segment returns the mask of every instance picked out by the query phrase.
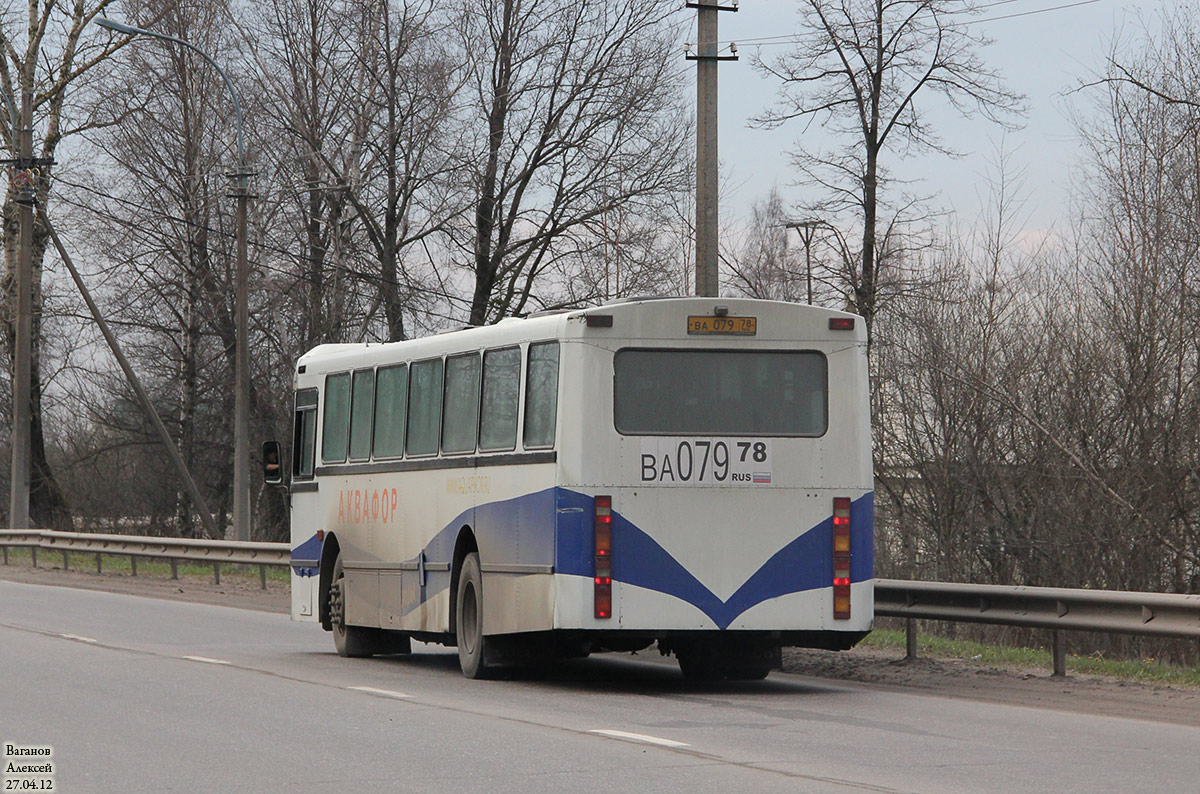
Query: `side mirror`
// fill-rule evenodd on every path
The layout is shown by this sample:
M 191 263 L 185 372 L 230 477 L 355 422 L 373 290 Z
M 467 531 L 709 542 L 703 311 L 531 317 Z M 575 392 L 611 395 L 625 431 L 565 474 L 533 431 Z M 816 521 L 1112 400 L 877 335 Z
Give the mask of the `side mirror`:
M 262 461 L 264 482 L 269 485 L 282 485 L 283 481 L 282 458 L 281 447 L 278 441 L 267 441 L 262 444 Z

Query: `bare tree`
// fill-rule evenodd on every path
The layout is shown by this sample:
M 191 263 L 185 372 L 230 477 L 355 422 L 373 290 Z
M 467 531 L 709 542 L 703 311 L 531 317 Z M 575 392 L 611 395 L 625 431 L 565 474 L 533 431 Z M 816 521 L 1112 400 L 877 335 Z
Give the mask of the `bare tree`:
M 352 86 L 361 85 L 343 30 L 357 18 L 343 12 L 345 4 L 335 0 L 274 0 L 256 5 L 255 54 L 260 92 L 271 126 L 284 134 L 266 136 L 263 142 L 275 167 L 269 175 L 275 222 L 267 229 L 267 239 L 281 250 L 292 252 L 294 261 L 282 264 L 295 274 L 280 289 L 292 299 L 276 304 L 280 315 L 298 320 L 290 336 L 300 351 L 325 341 L 343 340 L 355 300 L 348 270 L 352 252 L 352 211 L 345 191 L 333 177 L 358 159 L 362 129 L 351 121 L 355 109 Z M 335 161 L 338 167 L 331 169 L 327 162 Z
M 54 159 L 64 141 L 80 133 L 110 124 L 119 118 L 125 103 L 97 95 L 96 75 L 105 68 L 107 59 L 122 43 L 95 36 L 87 26 L 115 0 L 78 1 L 67 7 L 55 2 L 28 4 L 24 15 L 15 9 L 0 10 L 0 89 L 19 106 L 23 96 L 30 96 L 34 119 L 34 155 L 45 163 Z M 69 508 L 47 460 L 42 399 L 44 369 L 42 336 L 44 323 L 42 284 L 43 263 L 47 242 L 46 231 L 37 223 L 33 238 L 33 297 L 31 443 L 30 511 L 32 520 L 39 525 L 70 527 Z M 18 222 L 15 186 L 10 182 L 3 205 L 5 268 L 3 298 L 6 308 L 14 305 Z M 45 207 L 51 195 L 55 169 L 45 164 L 37 170 L 36 193 L 39 202 Z M 17 156 L 17 136 L 6 111 L 0 114 L 0 131 L 13 156 Z M 15 350 L 15 312 L 4 311 L 5 339 L 11 357 Z
M 110 127 L 92 137 L 107 157 L 102 170 L 107 186 L 81 184 L 74 192 L 79 208 L 92 217 L 92 242 L 112 266 L 110 312 L 123 323 L 127 347 L 137 359 L 141 375 L 155 387 L 162 414 L 167 417 L 185 463 L 210 488 L 221 528 L 229 498 L 227 470 L 232 441 L 224 420 L 232 408 L 235 337 L 232 292 L 233 237 L 226 176 L 235 121 L 221 77 L 187 49 L 147 42 L 126 50 L 119 75 L 143 94 L 139 112 L 127 123 Z M 141 9 L 156 30 L 187 40 L 229 64 L 232 39 L 221 23 L 229 11 L 223 0 L 185 4 L 152 0 Z M 141 422 L 129 423 L 120 410 L 96 413 L 95 420 L 135 445 L 146 443 Z M 181 534 L 194 535 L 193 507 L 173 478 L 162 478 L 161 489 L 176 496 L 175 519 Z M 118 410 L 131 403 L 117 387 L 111 405 Z M 252 403 L 261 413 L 260 382 L 251 385 Z M 106 200 L 96 201 L 96 189 L 104 190 Z
M 324 263 L 335 253 L 334 269 L 369 286 L 373 294 L 363 316 L 339 333 L 361 337 L 382 309 L 381 338 L 391 341 L 407 338 L 405 317 L 425 301 L 426 288 L 410 271 L 409 259 L 428 263 L 427 241 L 443 232 L 464 204 L 455 182 L 459 168 L 454 113 L 461 63 L 431 0 L 274 0 L 262 24 L 264 56 L 259 69 L 273 115 L 294 147 L 287 159 L 303 182 L 295 194 L 305 197 L 306 263 L 311 315 L 317 313 L 322 297 Z
M 587 239 L 590 224 L 623 204 L 658 204 L 687 184 L 685 147 L 688 139 L 680 98 L 681 72 L 676 68 L 672 19 L 678 5 L 664 0 L 637 3 L 581 3 L 562 0 L 462 0 L 458 22 L 460 45 L 469 65 L 469 121 L 478 136 L 468 158 L 474 202 L 470 240 L 461 246 L 473 255 L 473 290 L 469 318 L 474 325 L 564 301 L 546 275 L 578 270 L 579 252 L 593 250 Z
M 988 42 L 963 24 L 963 16 L 976 10 L 977 2 L 965 0 L 804 0 L 799 11 L 798 43 L 792 51 L 774 59 L 755 58 L 757 69 L 780 80 L 780 103 L 755 121 L 770 128 L 794 119 L 819 120 L 848 141 L 838 150 L 821 153 L 800 152 L 795 159 L 802 172 L 824 187 L 831 211 L 854 208 L 861 216 L 861 247 L 851 279 L 854 306 L 864 317 L 870 333 L 878 307 L 881 255 L 878 230 L 881 189 L 887 177 L 882 156 L 890 145 L 899 157 L 918 150 L 951 151 L 933 131 L 924 114 L 926 99 L 936 96 L 964 115 L 979 113 L 998 122 L 1021 107 L 1021 99 L 1004 88 L 995 72 L 986 67 L 978 51 Z
M 807 298 L 807 274 L 803 248 L 789 246 L 789 235 L 795 234 L 788 226 L 791 217 L 776 186 L 767 196 L 753 205 L 750 225 L 739 241 L 732 244 L 722 258 L 726 270 L 729 274 L 728 287 L 738 293 L 756 298 L 791 301 L 801 301 Z

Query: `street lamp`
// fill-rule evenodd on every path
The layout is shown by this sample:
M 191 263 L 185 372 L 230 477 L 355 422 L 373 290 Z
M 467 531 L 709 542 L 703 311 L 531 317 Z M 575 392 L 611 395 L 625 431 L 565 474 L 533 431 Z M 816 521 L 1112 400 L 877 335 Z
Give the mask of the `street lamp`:
M 186 47 L 203 57 L 220 75 L 233 99 L 237 129 L 238 168 L 236 173 L 231 175 L 235 179 L 237 206 L 236 234 L 237 254 L 235 277 L 236 302 L 235 313 L 235 406 L 234 429 L 234 480 L 233 519 L 237 540 L 251 540 L 251 530 L 249 472 L 249 408 L 247 262 L 247 205 L 249 197 L 249 174 L 247 170 L 243 122 L 239 94 L 226 74 L 214 59 L 191 43 L 176 37 L 128 25 L 104 18 L 97 18 L 96 23 L 104 28 L 127 35 L 144 35 Z
M 811 261 L 811 245 L 817 228 L 825 223 L 820 220 L 805 220 L 803 221 L 794 221 L 783 224 L 788 228 L 793 228 L 797 230 L 805 247 L 807 282 L 807 301 L 810 306 L 813 302 L 812 272 Z

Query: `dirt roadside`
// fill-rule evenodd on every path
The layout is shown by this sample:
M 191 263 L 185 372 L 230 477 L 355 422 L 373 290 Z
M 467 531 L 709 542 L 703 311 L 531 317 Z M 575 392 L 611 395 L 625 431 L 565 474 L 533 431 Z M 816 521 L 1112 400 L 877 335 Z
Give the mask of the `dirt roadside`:
M 798 649 L 784 650 L 784 672 L 836 680 L 865 682 L 894 691 L 1100 715 L 1142 719 L 1200 727 L 1200 688 L 1141 684 L 1090 676 L 1074 676 L 1064 679 L 1050 677 L 1048 670 L 986 667 L 959 660 L 933 659 L 904 660 L 897 652 L 865 648 L 839 653 Z M 257 576 L 249 578 L 225 576 L 221 584 L 189 576 L 176 581 L 158 577 L 105 574 L 0 564 L 0 579 L 43 585 L 64 586 L 281 613 L 289 611 L 288 586 L 268 581 L 268 590 L 261 589 Z
M 1129 682 L 1104 677 L 1073 674 L 1066 678 L 1053 678 L 1047 669 L 999 668 L 974 664 L 963 660 L 922 658 L 906 661 L 901 652 L 862 647 L 842 653 L 797 649 L 784 649 L 784 668 L 786 672 L 831 679 L 858 681 L 897 691 L 1097 715 L 1142 719 L 1200 727 L 1200 688 Z

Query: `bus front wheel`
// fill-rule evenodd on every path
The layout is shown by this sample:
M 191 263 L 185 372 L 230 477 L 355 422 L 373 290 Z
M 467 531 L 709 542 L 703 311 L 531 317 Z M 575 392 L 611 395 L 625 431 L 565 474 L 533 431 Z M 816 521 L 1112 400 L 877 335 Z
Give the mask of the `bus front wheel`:
M 459 661 L 463 673 L 467 678 L 476 679 L 488 677 L 491 671 L 487 658 L 490 641 L 483 633 L 483 594 L 481 570 L 478 553 L 470 553 L 463 560 L 458 586 L 456 601 L 456 636 Z

